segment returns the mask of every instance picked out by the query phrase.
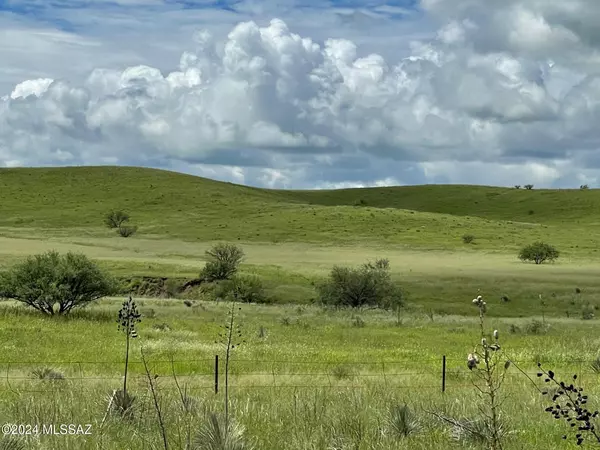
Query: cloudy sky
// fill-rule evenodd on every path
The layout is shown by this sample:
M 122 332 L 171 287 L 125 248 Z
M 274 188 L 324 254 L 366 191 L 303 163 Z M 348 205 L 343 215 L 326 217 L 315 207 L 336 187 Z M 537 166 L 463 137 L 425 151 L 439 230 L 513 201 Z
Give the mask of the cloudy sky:
M 0 0 L 0 166 L 131 165 L 163 168 L 251 185 L 282 188 L 317 188 L 434 183 L 511 185 L 533 183 L 537 187 L 600 187 L 600 11 L 599 0 L 130 0 Z

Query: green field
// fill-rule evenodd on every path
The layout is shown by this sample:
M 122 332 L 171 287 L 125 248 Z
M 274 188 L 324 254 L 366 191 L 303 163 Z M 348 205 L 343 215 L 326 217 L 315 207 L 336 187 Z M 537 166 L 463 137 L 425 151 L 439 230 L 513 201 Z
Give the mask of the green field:
M 81 168 L 0 170 L 0 270 L 30 255 L 50 250 L 83 252 L 118 277 L 165 277 L 184 281 L 197 277 L 205 262 L 204 251 L 217 241 L 235 242 L 247 253 L 241 272 L 260 277 L 275 305 L 242 305 L 241 322 L 247 342 L 235 350 L 232 366 L 233 414 L 257 449 L 383 449 L 478 448 L 475 443 L 454 440 L 448 427 L 426 411 L 435 410 L 466 418 L 478 416 L 465 356 L 478 340 L 477 311 L 469 301 L 480 292 L 488 301 L 491 326 L 500 329 L 509 356 L 529 373 L 540 360 L 566 377 L 578 372 L 587 391 L 597 389 L 598 374 L 590 367 L 598 355 L 597 320 L 582 320 L 582 309 L 600 306 L 598 239 L 600 235 L 600 190 L 522 190 L 476 186 L 417 186 L 326 191 L 280 191 L 252 188 L 164 171 L 123 167 Z M 0 333 L 3 351 L 0 361 L 1 420 L 12 423 L 92 423 L 93 436 L 43 436 L 24 447 L 35 449 L 125 449 L 164 448 L 140 362 L 139 345 L 145 348 L 158 381 L 171 448 L 185 449 L 185 430 L 196 430 L 206 423 L 206 411 L 223 409 L 223 393 L 214 394 L 214 356 L 223 350 L 215 341 L 226 314 L 226 305 L 202 299 L 189 308 L 179 299 L 138 299 L 144 317 L 134 349 L 132 388 L 139 397 L 140 409 L 132 422 L 110 417 L 101 425 L 107 405 L 105 397 L 120 386 L 124 344 L 115 322 L 121 299 L 106 299 L 67 318 L 45 318 L 7 301 L 0 306 Z M 381 257 L 389 259 L 393 278 L 406 292 L 406 307 L 398 314 L 381 311 L 329 311 L 316 304 L 315 284 L 324 279 L 334 265 L 356 265 Z M 513 369 L 505 390 L 504 414 L 512 431 L 506 449 L 575 448 L 559 438 L 565 428 L 542 412 L 546 405 L 525 376 Z M 550 242 L 562 252 L 557 262 L 538 266 L 517 260 L 519 247 L 537 240 Z M 419 421 L 419 431 L 405 438 L 396 435 L 388 414 L 390 407 L 406 403 L 411 407 Z M 125 240 L 103 226 L 103 214 L 112 209 L 127 210 L 139 233 Z M 188 417 L 182 411 L 171 368 L 189 388 L 196 406 Z M 31 371 L 44 366 L 64 373 L 64 381 L 33 380 Z M 447 392 L 441 393 L 441 355 L 447 355 Z M 545 333 L 536 328 L 534 319 L 550 325 Z M 473 244 L 462 243 L 464 233 L 476 236 Z

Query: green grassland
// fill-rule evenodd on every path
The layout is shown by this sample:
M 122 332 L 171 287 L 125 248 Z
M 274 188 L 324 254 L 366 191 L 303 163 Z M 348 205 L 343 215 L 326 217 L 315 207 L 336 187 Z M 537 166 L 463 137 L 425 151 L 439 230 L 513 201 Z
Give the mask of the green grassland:
M 314 283 L 323 278 L 334 264 L 357 264 L 379 257 L 389 258 L 394 276 L 403 287 L 412 308 L 459 315 L 467 312 L 459 300 L 480 290 L 499 305 L 493 314 L 508 316 L 525 316 L 537 312 L 539 294 L 544 296 L 549 314 L 564 316 L 578 314 L 582 301 L 600 305 L 600 293 L 595 278 L 600 262 L 598 248 L 600 209 L 600 190 L 524 190 L 470 186 L 430 186 L 313 191 L 284 191 L 257 189 L 159 170 L 115 167 L 39 169 L 0 169 L 0 265 L 5 267 L 30 254 L 50 249 L 79 251 L 99 260 L 118 276 L 161 276 L 193 279 L 204 264 L 203 255 L 210 243 L 219 240 L 238 243 L 248 254 L 242 271 L 261 276 L 270 295 L 279 303 L 309 303 L 315 298 Z M 536 240 L 548 241 L 562 252 L 561 258 L 552 265 L 537 266 L 520 262 L 516 257 L 519 247 Z M 126 240 L 103 226 L 103 215 L 112 208 L 128 211 L 140 233 Z M 473 244 L 462 243 L 464 233 L 476 236 Z M 502 295 L 511 298 L 510 304 L 499 302 Z M 368 206 L 352 206 L 361 198 Z M 583 295 L 574 296 L 575 288 L 582 289 Z
M 184 280 L 196 277 L 205 263 L 204 252 L 216 241 L 235 242 L 247 253 L 240 271 L 260 277 L 275 305 L 242 305 L 240 320 L 246 342 L 235 350 L 232 365 L 233 414 L 258 450 L 479 448 L 474 442 L 454 441 L 449 428 L 426 411 L 435 410 L 466 419 L 479 414 L 465 356 L 478 341 L 477 310 L 470 301 L 479 292 L 489 301 L 490 329 L 499 328 L 508 355 L 530 374 L 540 360 L 566 378 L 576 371 L 590 396 L 599 394 L 598 375 L 591 367 L 600 346 L 596 319 L 582 321 L 583 306 L 600 307 L 598 240 L 600 236 L 600 190 L 522 190 L 476 186 L 416 186 L 325 191 L 284 191 L 257 189 L 159 170 L 116 167 L 45 169 L 0 169 L 0 270 L 30 255 L 50 250 L 83 252 L 118 277 L 149 276 Z M 124 342 L 115 325 L 121 299 L 112 297 L 67 317 L 46 318 L 8 301 L 0 303 L 0 421 L 15 423 L 93 423 L 93 436 L 45 436 L 27 441 L 25 449 L 164 449 L 140 359 L 139 347 L 145 347 L 160 392 L 171 448 L 185 449 L 185 430 L 201 428 L 209 410 L 223 410 L 223 393 L 213 393 L 214 354 L 222 354 L 222 346 L 216 342 L 228 305 L 200 300 L 187 307 L 181 299 L 138 299 L 143 318 L 133 350 L 131 387 L 140 402 L 133 422 L 109 416 L 103 424 L 107 394 L 120 387 Z M 317 306 L 315 284 L 326 277 L 333 265 L 356 265 L 380 257 L 389 258 L 393 279 L 405 290 L 407 305 L 402 312 L 329 310 Z M 560 438 L 565 428 L 542 411 L 547 405 L 525 376 L 511 368 L 503 412 L 512 433 L 505 449 L 576 448 Z M 556 263 L 537 266 L 517 260 L 518 248 L 536 240 L 548 241 L 562 252 Z M 388 408 L 408 403 L 420 423 L 420 431 L 406 438 L 395 434 Z M 127 211 L 140 232 L 126 240 L 103 226 L 103 215 L 113 208 Z M 183 414 L 171 370 L 188 389 L 195 405 L 190 415 Z M 31 372 L 42 366 L 62 372 L 66 379 L 53 381 L 33 379 Z M 441 394 L 441 355 L 447 355 L 447 392 Z M 473 244 L 462 243 L 464 233 L 476 236 Z M 550 325 L 544 333 L 536 320 Z

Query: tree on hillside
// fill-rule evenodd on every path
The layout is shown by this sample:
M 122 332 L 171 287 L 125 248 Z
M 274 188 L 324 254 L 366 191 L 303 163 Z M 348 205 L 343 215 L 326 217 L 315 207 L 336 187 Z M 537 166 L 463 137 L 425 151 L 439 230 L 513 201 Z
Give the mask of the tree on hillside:
M 527 190 L 532 190 L 534 186 L 533 184 L 527 184 L 523 186 L 525 187 L 524 188 Z
M 117 234 L 121 236 L 126 238 L 131 236 L 137 232 L 137 226 L 132 226 L 126 225 L 130 218 L 129 214 L 123 211 L 120 210 L 116 211 L 112 211 L 106 214 L 104 221 L 106 226 L 112 229 L 116 229 Z
M 83 254 L 68 253 L 64 255 L 53 251 L 34 256 L 15 266 L 7 272 L 0 273 L 0 298 L 13 299 L 26 304 L 47 315 L 67 315 L 72 309 L 84 307 L 96 300 L 116 293 L 116 284 L 113 279 L 101 271 L 96 264 L 91 261 Z
M 532 261 L 536 264 L 541 264 L 546 261 L 552 262 L 558 258 L 560 253 L 557 249 L 550 245 L 542 242 L 536 242 L 526 246 L 521 249 L 518 256 L 520 260 L 525 261 Z
M 202 271 L 201 278 L 208 282 L 222 280 L 227 280 L 237 273 L 240 264 L 244 257 L 244 253 L 241 248 L 233 244 L 220 243 L 215 245 L 210 249 L 205 252 L 208 261 Z
M 119 228 L 125 223 L 129 221 L 130 217 L 126 212 L 119 210 L 117 211 L 111 211 L 105 215 L 104 221 L 107 227 L 112 229 Z

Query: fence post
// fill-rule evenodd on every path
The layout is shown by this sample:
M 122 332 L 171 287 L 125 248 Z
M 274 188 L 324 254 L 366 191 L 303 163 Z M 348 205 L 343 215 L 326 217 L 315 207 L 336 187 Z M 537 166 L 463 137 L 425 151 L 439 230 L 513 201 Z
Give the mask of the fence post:
M 445 392 L 446 382 L 446 355 L 443 355 L 442 362 L 442 390 L 443 394 Z
M 215 384 L 214 388 L 215 390 L 215 394 L 218 394 L 219 380 L 218 371 L 219 373 L 218 358 L 219 360 L 218 355 L 215 355 L 215 364 L 214 368 Z

